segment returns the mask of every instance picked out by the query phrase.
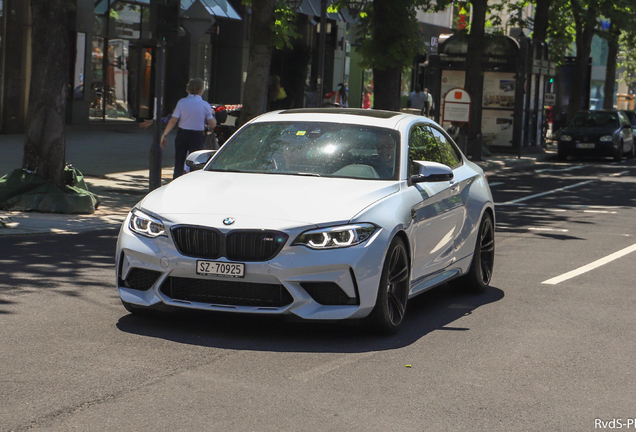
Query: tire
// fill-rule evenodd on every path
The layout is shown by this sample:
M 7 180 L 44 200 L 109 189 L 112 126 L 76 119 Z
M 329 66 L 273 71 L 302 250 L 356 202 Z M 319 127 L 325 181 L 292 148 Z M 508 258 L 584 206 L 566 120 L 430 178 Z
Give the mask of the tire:
M 489 285 L 492 276 L 494 265 L 495 243 L 495 231 L 492 217 L 487 212 L 481 221 L 473 258 L 468 273 L 458 278 L 451 281 L 453 286 L 458 286 L 473 294 L 479 294 L 484 293 Z
M 636 141 L 635 139 L 632 143 L 631 151 L 629 155 L 629 158 L 632 159 L 636 158 Z
M 410 264 L 404 242 L 399 237 L 395 237 L 391 243 L 388 249 L 383 267 L 375 306 L 368 318 L 369 324 L 380 333 L 385 334 L 392 334 L 396 333 L 405 316 L 408 298 L 410 282 Z
M 567 159 L 567 155 L 564 150 L 558 149 L 557 154 L 557 160 L 562 161 L 566 161 Z
M 623 143 L 621 142 L 615 152 L 614 157 L 614 161 L 619 163 L 622 161 L 623 151 Z

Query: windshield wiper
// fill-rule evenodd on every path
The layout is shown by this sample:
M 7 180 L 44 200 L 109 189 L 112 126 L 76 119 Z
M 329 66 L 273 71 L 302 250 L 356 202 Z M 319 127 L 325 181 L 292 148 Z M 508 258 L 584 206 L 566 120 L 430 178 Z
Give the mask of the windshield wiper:
M 295 173 L 289 173 L 295 175 L 306 176 L 321 177 L 321 175 L 317 173 L 302 172 L 299 172 Z

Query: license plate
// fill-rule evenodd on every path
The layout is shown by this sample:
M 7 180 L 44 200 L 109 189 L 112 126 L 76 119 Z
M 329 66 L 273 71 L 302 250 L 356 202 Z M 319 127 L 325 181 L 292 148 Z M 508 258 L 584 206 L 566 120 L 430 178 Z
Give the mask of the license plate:
M 196 270 L 197 274 L 202 275 L 215 276 L 241 278 L 245 276 L 245 265 L 242 263 L 233 263 L 210 261 L 206 261 L 198 260 Z
M 595 148 L 595 144 L 593 143 L 577 143 L 576 146 L 576 148 L 585 149 L 591 149 Z

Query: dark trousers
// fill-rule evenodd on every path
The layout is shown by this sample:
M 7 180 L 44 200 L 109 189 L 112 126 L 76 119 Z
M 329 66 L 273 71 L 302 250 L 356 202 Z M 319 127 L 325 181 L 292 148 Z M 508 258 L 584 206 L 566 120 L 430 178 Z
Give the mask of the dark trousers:
M 175 162 L 173 178 L 174 179 L 184 174 L 184 165 L 188 152 L 192 152 L 204 149 L 204 138 L 203 131 L 198 131 L 182 129 L 179 128 L 175 139 Z

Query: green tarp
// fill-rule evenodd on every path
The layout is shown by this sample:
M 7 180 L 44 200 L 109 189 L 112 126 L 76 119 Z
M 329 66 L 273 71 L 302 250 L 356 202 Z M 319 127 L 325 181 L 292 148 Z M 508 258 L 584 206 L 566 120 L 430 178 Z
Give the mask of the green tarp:
M 64 189 L 59 188 L 36 174 L 21 169 L 17 169 L 0 179 L 0 210 L 23 211 L 31 211 L 47 213 L 80 214 L 93 214 L 101 202 L 95 194 L 89 192 L 81 172 L 70 165 L 65 167 L 66 185 Z

